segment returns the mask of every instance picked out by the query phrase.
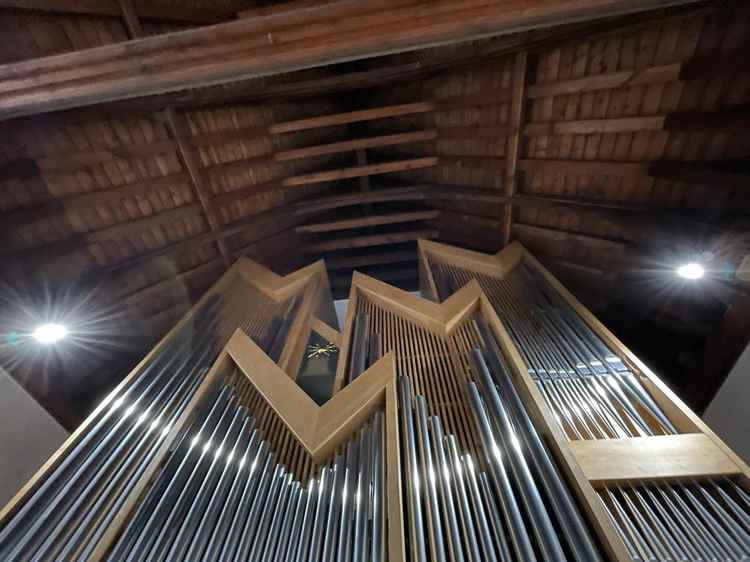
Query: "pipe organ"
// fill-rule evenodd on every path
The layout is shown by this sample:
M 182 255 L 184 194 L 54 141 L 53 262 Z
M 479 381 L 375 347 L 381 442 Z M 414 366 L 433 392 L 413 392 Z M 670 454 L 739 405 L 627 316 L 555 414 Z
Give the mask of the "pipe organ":
M 718 562 L 741 561 L 750 558 L 750 470 L 722 441 L 517 242 L 492 256 L 425 241 L 419 241 L 421 298 L 361 274 L 354 274 L 345 326 L 338 332 L 324 261 L 282 277 L 247 259 L 239 260 L 126 378 L 0 513 L 0 561 L 24 561 L 449 562 L 556 562 L 561 561 Z M 339 350 L 329 398 L 320 406 L 296 382 L 312 336 Z

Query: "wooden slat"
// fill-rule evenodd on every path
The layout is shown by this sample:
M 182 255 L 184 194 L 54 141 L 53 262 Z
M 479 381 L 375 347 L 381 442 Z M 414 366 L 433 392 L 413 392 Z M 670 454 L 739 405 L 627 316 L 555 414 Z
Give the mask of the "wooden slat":
M 648 0 L 634 4 L 628 0 L 611 0 L 604 5 L 598 0 L 578 0 L 561 4 L 541 0 L 515 5 L 499 2 L 476 6 L 472 0 L 421 2 L 394 7 L 393 2 L 356 4 L 348 17 L 331 19 L 330 13 L 348 3 L 342 1 L 305 10 L 286 12 L 266 18 L 253 18 L 175 33 L 40 59 L 0 66 L 0 117 L 5 118 L 197 87 L 330 64 L 342 60 L 353 60 L 430 46 L 437 42 L 466 41 L 476 38 L 508 33 L 531 26 L 544 27 L 567 22 L 574 18 L 579 21 L 662 6 L 667 0 Z
M 616 484 L 634 480 L 639 481 L 727 476 L 738 474 L 740 471 L 736 464 L 705 434 L 665 435 L 620 439 L 571 441 L 570 447 L 578 463 L 588 479 L 596 485 Z
M 381 107 L 372 109 L 348 112 L 277 123 L 269 126 L 268 130 L 270 134 L 290 133 L 299 131 L 366 121 L 435 111 L 435 104 L 431 102 L 418 102 L 414 103 Z
M 356 193 L 321 197 L 296 204 L 292 212 L 297 215 L 301 215 L 333 209 L 369 203 L 404 201 L 416 201 L 430 199 L 424 188 L 419 186 L 406 187 L 383 189 L 366 193 Z
M 524 116 L 524 108 L 527 74 L 528 56 L 525 50 L 517 53 L 514 63 L 513 78 L 513 90 L 509 120 L 509 126 L 513 131 L 508 138 L 505 175 L 505 194 L 511 200 L 517 190 L 517 170 L 518 162 L 521 156 L 521 140 L 520 131 Z M 512 204 L 505 204 L 502 230 L 503 246 L 507 245 L 510 241 L 512 233 L 513 213 L 513 208 Z
M 608 162 L 585 160 L 558 160 L 536 159 L 520 159 L 518 168 L 527 172 L 536 172 L 552 174 L 615 176 L 633 178 L 642 178 L 648 176 L 649 168 L 647 163 Z
M 374 265 L 412 261 L 416 260 L 417 255 L 415 251 L 394 251 L 392 252 L 385 252 L 349 257 L 341 257 L 325 258 L 326 265 L 329 270 L 346 269 L 354 269 L 367 266 Z
M 672 181 L 697 185 L 714 186 L 718 188 L 725 188 L 746 189 L 750 180 L 750 174 L 730 171 L 699 163 L 692 163 L 663 161 L 651 162 L 648 170 L 651 177 Z
M 359 218 L 304 225 L 296 228 L 296 232 L 301 233 L 313 233 L 328 232 L 356 228 L 408 222 L 412 222 L 435 219 L 440 215 L 439 211 L 433 210 L 426 211 L 397 213 L 369 216 Z
M 560 121 L 548 123 L 532 123 L 525 126 L 522 134 L 529 136 L 540 136 L 582 134 L 609 133 L 644 131 L 658 131 L 664 128 L 666 120 L 665 116 L 653 116 L 649 117 L 639 117 L 567 121 Z
M 547 97 L 580 93 L 622 87 L 673 82 L 679 80 L 682 65 L 678 63 L 647 68 L 640 70 L 628 70 L 589 76 L 582 78 L 542 84 L 530 85 L 527 90 L 527 97 L 533 99 Z
M 381 163 L 326 171 L 290 177 L 283 180 L 282 183 L 285 186 L 297 186 L 367 176 L 397 172 L 436 166 L 438 162 L 438 158 L 434 157 L 412 159 Z
M 120 3 L 116 0 L 0 0 L 0 8 L 11 8 L 25 10 L 41 11 L 65 14 L 74 14 L 98 16 L 111 16 L 116 17 L 120 15 Z M 168 4 L 148 2 L 140 2 L 139 7 L 140 16 L 145 19 L 186 22 L 200 24 L 210 24 L 232 19 L 234 15 L 231 11 L 222 9 L 216 6 L 203 7 L 194 5 L 177 6 Z
M 285 161 L 323 155 L 332 154 L 370 148 L 396 145 L 431 140 L 437 138 L 437 131 L 432 130 L 414 132 L 389 135 L 338 142 L 284 151 L 276 152 L 273 157 L 275 161 Z
M 350 249 L 414 241 L 421 238 L 432 239 L 438 237 L 438 231 L 429 229 L 423 230 L 373 235 L 344 238 L 307 245 L 304 249 L 304 253 L 311 254 L 339 250 Z

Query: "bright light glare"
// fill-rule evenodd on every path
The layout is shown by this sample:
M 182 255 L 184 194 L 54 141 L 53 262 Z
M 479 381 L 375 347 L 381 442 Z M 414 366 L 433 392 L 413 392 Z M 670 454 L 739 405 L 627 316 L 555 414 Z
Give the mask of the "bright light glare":
M 678 275 L 686 279 L 695 280 L 699 279 L 703 277 L 705 272 L 703 266 L 698 263 L 692 262 L 687 264 L 680 266 L 677 270 Z
M 34 338 L 41 343 L 46 344 L 52 344 L 64 338 L 67 334 L 67 329 L 62 324 L 48 323 L 37 327 L 33 333 Z

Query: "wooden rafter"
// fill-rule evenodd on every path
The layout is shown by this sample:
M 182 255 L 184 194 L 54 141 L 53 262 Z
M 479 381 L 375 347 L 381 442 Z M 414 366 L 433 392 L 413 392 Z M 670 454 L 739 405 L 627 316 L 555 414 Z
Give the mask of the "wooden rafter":
M 463 41 L 484 36 L 505 34 L 528 26 L 545 27 L 567 22 L 574 18 L 578 21 L 658 7 L 675 1 L 651 0 L 634 5 L 630 0 L 612 0 L 604 6 L 597 0 L 581 0 L 564 4 L 535 1 L 533 7 L 494 2 L 477 8 L 471 0 L 409 3 L 401 5 L 370 3 L 366 6 L 343 0 L 308 9 L 285 12 L 269 18 L 245 19 L 206 28 L 142 39 L 132 44 L 117 44 L 46 58 L 0 66 L 0 115 L 4 118 L 166 92 L 325 65 L 344 59 L 368 58 L 390 52 L 418 49 L 440 42 Z
M 517 191 L 517 170 L 518 162 L 521 156 L 521 137 L 520 133 L 524 114 L 528 59 L 527 51 L 517 53 L 514 61 L 512 95 L 510 111 L 509 126 L 513 132 L 508 136 L 505 175 L 505 194 L 511 200 Z M 512 230 L 513 214 L 513 206 L 509 203 L 505 205 L 502 233 L 504 246 L 510 242 Z
M 119 17 L 121 13 L 120 8 L 122 4 L 120 0 L 0 0 L 0 8 L 8 8 L 66 14 L 72 14 Z M 177 6 L 145 1 L 138 4 L 139 11 L 141 18 L 168 21 L 177 21 L 201 24 L 209 24 L 232 19 L 234 15 L 231 11 L 223 10 L 216 7 Z
M 198 154 L 189 142 L 189 129 L 185 117 L 169 107 L 164 113 L 166 122 L 177 145 L 181 160 L 189 175 L 194 191 L 203 211 L 210 229 L 214 233 L 218 233 L 223 225 L 219 214 L 211 198 L 208 187 L 204 181 Z M 215 241 L 227 267 L 231 266 L 231 254 L 224 240 L 220 238 Z

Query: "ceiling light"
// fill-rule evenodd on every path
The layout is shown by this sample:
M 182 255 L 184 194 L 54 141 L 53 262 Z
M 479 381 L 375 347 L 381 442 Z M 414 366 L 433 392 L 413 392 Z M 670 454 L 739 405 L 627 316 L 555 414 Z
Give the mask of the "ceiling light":
M 682 277 L 686 279 L 695 280 L 699 279 L 703 277 L 705 272 L 703 266 L 698 263 L 692 262 L 681 266 L 677 270 L 677 274 Z
M 33 333 L 33 337 L 39 342 L 45 344 L 52 344 L 64 338 L 67 334 L 67 329 L 62 324 L 48 323 L 37 327 Z

